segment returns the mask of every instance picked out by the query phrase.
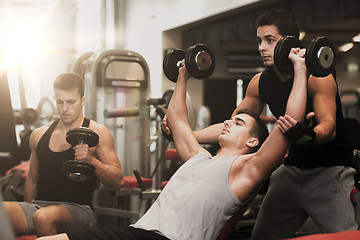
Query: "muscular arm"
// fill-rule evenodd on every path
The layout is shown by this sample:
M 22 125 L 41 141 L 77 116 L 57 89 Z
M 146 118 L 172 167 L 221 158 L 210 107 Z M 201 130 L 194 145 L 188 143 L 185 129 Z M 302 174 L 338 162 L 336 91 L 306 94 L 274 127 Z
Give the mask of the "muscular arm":
M 330 141 L 335 138 L 336 134 L 336 101 L 337 87 L 334 79 L 332 75 L 322 78 L 318 78 L 311 75 L 308 82 L 309 93 L 313 98 L 313 106 L 316 120 L 319 124 L 313 129 L 316 133 L 316 138 L 315 145 L 320 145 Z
M 257 114 L 260 115 L 263 109 L 264 104 L 261 100 L 259 96 L 258 87 L 259 80 L 261 73 L 259 73 L 253 77 L 249 84 L 246 92 L 245 97 L 237 107 L 232 114 L 232 116 L 236 115 L 239 110 L 248 109 Z M 219 136 L 223 127 L 223 123 L 219 123 L 210 126 L 206 128 L 200 130 L 194 131 L 194 135 L 199 143 L 217 143 Z
M 278 126 L 276 126 L 262 146 L 255 155 L 255 163 L 259 164 L 257 168 L 265 174 L 267 173 L 269 174 L 279 165 L 280 161 L 284 155 L 290 143 L 283 135 Z M 299 63 L 294 65 L 294 83 L 289 97 L 287 103 L 286 111 L 285 112 L 285 116 L 288 115 L 296 121 L 301 122 L 304 118 L 305 111 L 306 105 L 307 83 L 306 69 L 305 65 Z M 266 163 L 264 166 L 264 161 Z
M 30 159 L 30 165 L 28 175 L 25 182 L 24 191 L 24 201 L 26 202 L 30 202 L 34 199 L 36 198 L 37 189 L 38 175 L 38 160 L 37 156 L 36 151 L 37 142 L 39 141 L 41 134 L 39 129 L 35 129 L 32 133 L 29 140 L 30 148 L 31 152 Z
M 171 130 L 172 130 L 175 146 L 180 157 L 182 161 L 186 161 L 195 155 L 200 152 L 204 152 L 209 154 L 206 150 L 201 147 L 195 137 L 192 130 L 189 125 L 188 114 L 186 103 L 186 86 L 189 75 L 187 72 L 185 67 L 180 67 L 179 72 L 178 79 L 176 85 L 173 95 L 169 104 L 167 115 L 169 125 Z
M 271 173 L 274 170 L 281 164 L 284 155 L 290 143 L 284 136 L 278 124 L 274 129 L 258 151 L 254 154 L 240 172 L 245 180 L 241 180 L 246 183 L 241 185 L 243 189 L 242 195 L 238 198 L 246 200 L 256 190 Z M 282 119 L 287 119 L 283 121 L 281 119 L 280 122 L 284 122 L 291 125 L 287 127 L 289 128 L 298 121 L 302 121 L 304 117 L 306 104 L 307 84 L 306 68 L 303 60 L 298 60 L 298 62 L 294 63 L 294 83 L 290 95 L 288 99 L 285 117 L 279 117 Z M 288 122 L 289 117 L 293 122 Z
M 105 185 L 111 188 L 118 189 L 123 185 L 123 175 L 121 165 L 114 148 L 114 143 L 113 138 L 109 130 L 103 125 L 91 121 L 91 126 L 95 132 L 99 135 L 99 142 L 95 149 L 95 156 L 90 155 L 88 161 L 95 166 L 95 172 L 100 181 Z

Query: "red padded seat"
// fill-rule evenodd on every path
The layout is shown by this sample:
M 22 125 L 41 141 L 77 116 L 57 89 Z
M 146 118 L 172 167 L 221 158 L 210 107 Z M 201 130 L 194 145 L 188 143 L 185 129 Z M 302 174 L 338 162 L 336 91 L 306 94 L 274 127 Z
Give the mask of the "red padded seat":
M 161 189 L 161 190 L 165 187 L 168 182 L 169 181 L 164 181 L 162 182 L 161 183 L 161 187 L 160 185 Z
M 360 238 L 360 231 L 358 230 L 351 230 L 349 231 L 340 232 L 336 233 L 318 234 L 304 236 L 295 238 L 290 238 L 292 239 L 301 240 L 359 240 Z M 290 239 L 286 239 L 289 240 L 291 240 Z
M 27 177 L 29 170 L 30 161 L 28 160 L 29 161 L 25 161 L 15 166 L 7 171 L 6 174 L 9 174 L 11 171 L 16 169 L 17 170 L 22 170 L 23 172 L 22 177 L 25 178 Z
M 122 187 L 123 188 L 140 188 L 140 187 L 135 176 L 126 176 L 122 179 L 124 179 L 124 183 Z M 152 180 L 151 178 L 147 178 L 141 177 L 142 180 L 144 184 L 145 188 L 147 188 L 147 189 L 152 187 Z
M 181 160 L 176 150 L 177 149 L 166 149 L 164 152 L 164 156 L 166 159 L 173 160 L 179 160 L 179 161 Z
M 37 237 L 37 235 L 22 235 L 24 236 L 20 236 L 16 237 L 16 240 L 35 240 Z

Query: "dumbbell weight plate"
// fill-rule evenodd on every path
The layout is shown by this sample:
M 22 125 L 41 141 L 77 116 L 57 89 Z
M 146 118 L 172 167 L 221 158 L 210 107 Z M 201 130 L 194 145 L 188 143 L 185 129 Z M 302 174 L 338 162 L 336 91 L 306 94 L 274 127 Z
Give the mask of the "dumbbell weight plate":
M 185 56 L 185 52 L 183 50 L 179 49 L 175 49 L 166 53 L 163 62 L 163 70 L 166 76 L 170 81 L 175 82 L 177 81 L 177 79 L 179 71 L 179 67 L 178 65 L 179 61 L 183 60 Z
M 76 144 L 83 143 L 88 144 L 89 147 L 93 147 L 97 145 L 99 141 L 99 137 L 94 131 L 89 128 L 85 127 L 79 127 L 70 130 L 67 132 L 66 137 L 67 142 L 73 146 L 78 145 Z
M 202 44 L 199 44 L 192 46 L 186 51 L 185 56 L 185 65 L 190 75 L 195 78 L 200 79 L 208 78 L 214 71 L 215 67 L 215 58 L 213 54 L 209 48 L 206 45 Z
M 62 166 L 62 169 L 67 177 L 72 180 L 75 181 L 84 181 L 92 178 L 95 177 L 95 167 L 91 164 L 86 162 L 74 160 L 69 160 L 65 162 L 64 162 Z
M 274 50 L 274 54 L 273 59 L 274 57 L 274 63 L 276 67 L 280 72 L 288 75 L 292 75 L 294 73 L 294 69 L 293 65 L 291 61 L 288 57 L 291 49 L 292 48 L 302 47 L 302 45 L 301 41 L 297 38 L 293 36 L 284 36 L 284 37 L 280 39 L 276 45 Z
M 331 41 L 324 37 L 319 37 L 312 40 L 307 49 L 305 59 L 306 65 L 309 70 L 311 74 L 317 77 L 324 77 L 328 75 L 334 71 L 336 61 L 335 54 L 335 48 Z

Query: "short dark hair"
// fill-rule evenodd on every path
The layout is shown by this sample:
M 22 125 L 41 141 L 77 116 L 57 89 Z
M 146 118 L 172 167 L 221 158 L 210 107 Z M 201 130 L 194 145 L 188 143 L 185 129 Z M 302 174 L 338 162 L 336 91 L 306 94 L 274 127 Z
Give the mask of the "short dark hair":
M 85 86 L 83 85 L 85 85 L 83 77 L 78 74 L 74 73 L 62 73 L 64 74 L 60 74 L 54 81 L 54 89 L 58 89 L 67 91 L 70 90 L 77 89 L 79 94 L 81 98 L 84 96 Z
M 263 26 L 273 25 L 276 26 L 279 32 L 282 36 L 294 36 L 299 39 L 299 27 L 292 14 L 289 12 L 285 10 L 271 10 L 273 11 L 266 12 L 259 16 L 256 22 L 256 28 Z
M 265 124 L 259 116 L 250 110 L 246 109 L 241 109 L 243 110 L 239 110 L 236 114 L 246 114 L 253 118 L 255 121 L 255 125 L 254 123 L 252 129 L 250 129 L 250 136 L 257 138 L 259 142 L 259 144 L 251 149 L 251 153 L 256 152 L 261 146 L 268 136 L 269 134 L 269 132 L 266 125 Z

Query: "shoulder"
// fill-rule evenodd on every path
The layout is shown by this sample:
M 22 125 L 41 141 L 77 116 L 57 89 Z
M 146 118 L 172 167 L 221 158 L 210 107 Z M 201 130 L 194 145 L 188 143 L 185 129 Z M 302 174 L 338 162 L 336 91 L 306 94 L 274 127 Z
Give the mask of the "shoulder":
M 246 202 L 249 198 L 249 196 L 253 195 L 259 188 L 263 182 L 263 178 L 261 173 L 257 167 L 252 160 L 255 154 L 248 154 L 242 155 L 237 157 L 231 167 L 229 179 L 229 183 L 235 194 L 241 202 Z
M 110 135 L 111 137 L 111 134 L 108 128 L 103 124 L 101 124 L 93 120 L 90 120 L 90 123 L 89 128 L 98 134 L 99 136 L 104 137 Z
M 93 130 L 106 128 L 107 127 L 103 124 L 97 122 L 93 120 L 90 120 L 89 128 L 93 129 Z
M 52 123 L 47 123 L 49 124 L 44 125 L 33 130 L 30 137 L 30 142 L 37 144 L 41 138 L 49 128 L 50 127 Z
M 251 80 L 249 84 L 250 87 L 252 87 L 256 88 L 261 85 L 261 84 L 265 82 L 265 83 L 269 81 L 264 81 L 264 79 L 268 79 L 269 71 L 267 68 L 265 71 L 257 73 Z
M 253 88 L 257 88 L 257 87 L 259 84 L 259 80 L 262 74 L 263 73 L 258 73 L 250 80 L 249 85 L 248 87 Z
M 276 74 L 273 67 L 269 67 L 267 68 L 263 71 L 254 76 L 258 76 L 259 79 L 268 78 L 272 78 L 276 77 Z
M 252 81 L 257 81 L 258 82 L 263 73 L 264 72 L 259 72 L 261 73 L 257 73 L 251 80 Z
M 33 130 L 32 135 L 36 136 L 40 136 L 40 137 L 48 130 L 52 123 L 47 123 L 49 124 L 44 125 Z

